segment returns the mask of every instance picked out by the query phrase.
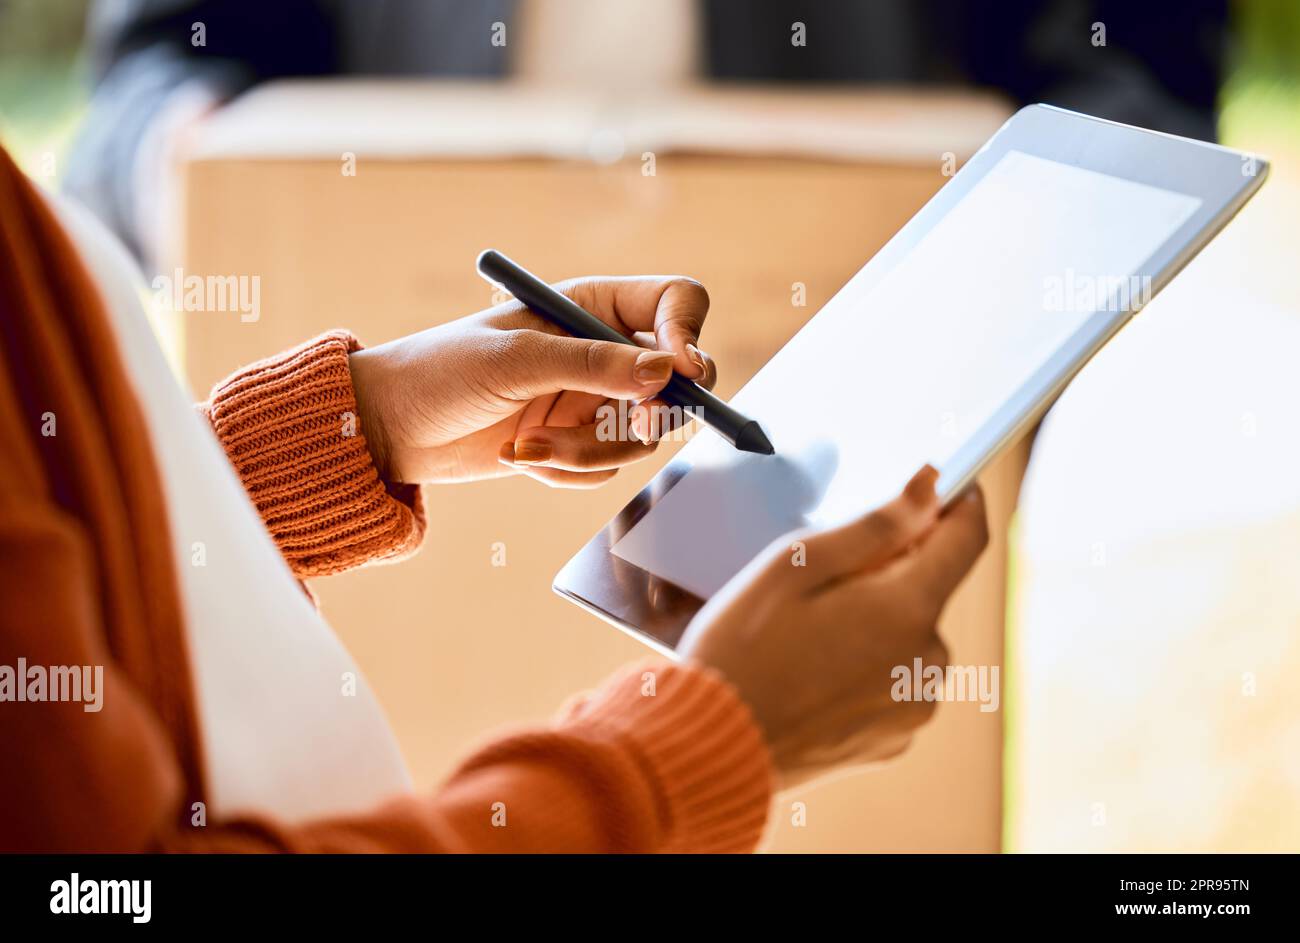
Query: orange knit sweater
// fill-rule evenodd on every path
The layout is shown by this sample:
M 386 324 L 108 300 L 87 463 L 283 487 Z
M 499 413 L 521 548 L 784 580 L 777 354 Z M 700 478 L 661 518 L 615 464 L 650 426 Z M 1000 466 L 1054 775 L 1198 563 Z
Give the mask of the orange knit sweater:
M 194 803 L 205 801 L 205 779 L 162 491 L 143 423 L 94 284 L 42 199 L 0 150 L 0 442 L 0 657 L 0 665 L 104 665 L 102 710 L 85 713 L 80 703 L 0 700 L 0 750 L 7 772 L 0 780 L 0 851 L 746 851 L 757 845 L 772 791 L 769 754 L 746 706 L 723 679 L 699 667 L 653 663 L 620 672 L 548 727 L 497 739 L 469 757 L 435 794 L 407 796 L 357 815 L 293 825 L 253 818 L 195 824 Z M 346 357 L 357 342 L 337 331 L 243 371 L 217 386 L 204 410 L 285 558 L 301 579 L 413 553 L 425 528 L 418 489 L 381 482 L 362 436 L 339 437 L 336 416 L 356 409 Z M 643 694 L 643 672 L 656 672 L 653 697 Z M 41 434 L 49 414 L 57 416 L 57 436 Z

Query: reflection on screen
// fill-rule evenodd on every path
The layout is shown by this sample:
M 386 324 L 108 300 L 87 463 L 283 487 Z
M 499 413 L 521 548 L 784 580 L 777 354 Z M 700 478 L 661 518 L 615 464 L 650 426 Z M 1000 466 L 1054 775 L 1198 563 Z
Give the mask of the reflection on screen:
M 1136 300 L 1143 286 L 1128 278 L 1198 208 L 1200 199 L 1011 150 L 889 271 L 864 269 L 733 399 L 736 407 L 760 420 L 777 448 L 774 457 L 739 453 L 715 435 L 702 430 L 679 454 L 692 466 L 688 474 L 610 549 L 615 555 L 706 599 L 773 539 L 796 527 L 840 521 L 886 501 L 926 461 L 939 468 L 1095 312 Z

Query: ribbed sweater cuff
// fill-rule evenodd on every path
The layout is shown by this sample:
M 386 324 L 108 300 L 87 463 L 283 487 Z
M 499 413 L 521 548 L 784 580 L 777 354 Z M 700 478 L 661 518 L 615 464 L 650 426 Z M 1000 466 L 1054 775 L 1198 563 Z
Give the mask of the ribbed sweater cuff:
M 759 842 L 768 817 L 773 792 L 772 761 L 764 739 L 746 703 L 722 676 L 705 667 L 647 661 L 621 670 L 594 694 L 574 704 L 561 724 L 565 732 L 621 745 L 649 781 L 658 809 L 660 852 L 752 852 Z
M 417 486 L 385 484 L 378 474 L 362 431 L 349 366 L 348 355 L 362 346 L 349 332 L 332 331 L 289 351 L 246 367 L 216 386 L 205 408 L 215 431 L 265 523 L 297 576 L 304 578 L 340 572 L 371 561 L 399 559 L 413 553 L 422 538 L 425 519 Z

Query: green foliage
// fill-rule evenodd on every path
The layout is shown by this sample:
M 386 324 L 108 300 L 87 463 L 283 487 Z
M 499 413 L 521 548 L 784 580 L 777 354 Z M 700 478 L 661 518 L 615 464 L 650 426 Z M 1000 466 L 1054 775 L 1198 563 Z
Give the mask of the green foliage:
M 29 172 L 46 152 L 61 155 L 70 141 L 85 106 L 87 91 L 80 74 L 78 52 L 82 40 L 88 0 L 0 0 L 0 141 Z
M 1231 73 L 1220 97 L 1220 136 L 1225 144 L 1245 149 L 1300 148 L 1300 4 L 1292 0 L 1238 0 L 1233 7 L 1233 46 L 1231 50 Z

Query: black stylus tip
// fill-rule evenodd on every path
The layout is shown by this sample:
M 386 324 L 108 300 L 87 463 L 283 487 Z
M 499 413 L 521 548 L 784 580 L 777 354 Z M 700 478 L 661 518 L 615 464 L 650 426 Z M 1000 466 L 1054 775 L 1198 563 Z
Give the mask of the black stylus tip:
M 756 421 L 751 421 L 742 427 L 735 440 L 735 446 L 739 449 L 757 454 L 772 455 L 775 451 L 771 442 Z

